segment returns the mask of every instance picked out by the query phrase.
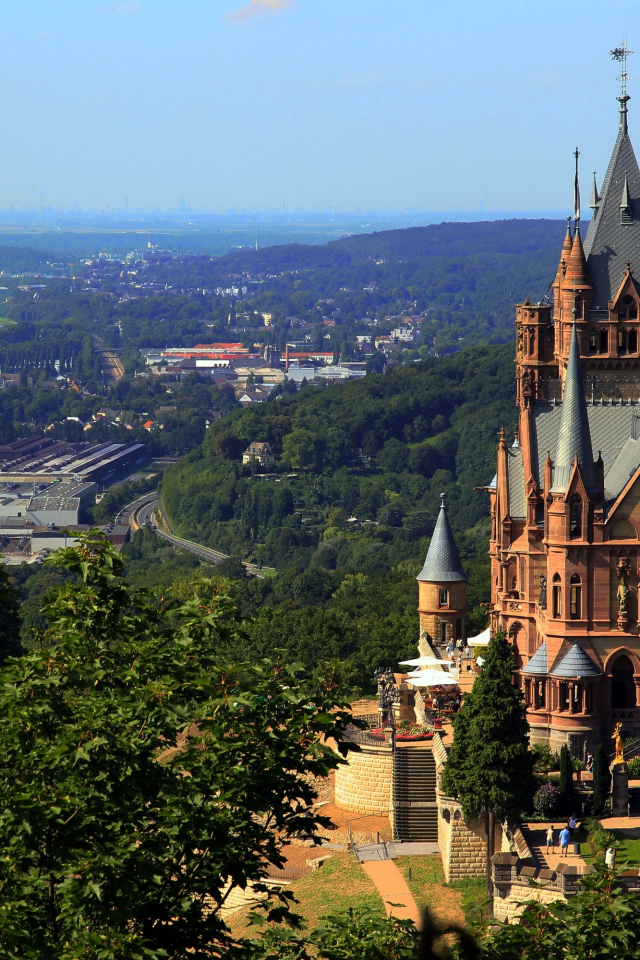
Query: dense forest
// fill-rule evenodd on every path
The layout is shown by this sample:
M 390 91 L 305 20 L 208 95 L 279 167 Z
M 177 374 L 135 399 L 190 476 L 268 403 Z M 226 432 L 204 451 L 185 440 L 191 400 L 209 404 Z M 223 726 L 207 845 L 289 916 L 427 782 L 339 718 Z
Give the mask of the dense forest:
M 515 418 L 512 345 L 494 348 L 472 348 L 442 360 L 432 360 L 328 388 L 306 387 L 293 397 L 284 395 L 269 404 L 236 411 L 208 429 L 203 445 L 166 471 L 161 487 L 164 508 L 180 534 L 236 556 L 276 567 L 277 577 L 235 581 L 235 597 L 244 614 L 258 617 L 249 630 L 249 651 L 257 655 L 277 643 L 311 666 L 329 654 L 352 663 L 357 684 L 365 685 L 372 669 L 383 660 L 392 661 L 415 647 L 417 631 L 417 575 L 424 560 L 442 492 L 447 494 L 450 517 L 471 582 L 469 590 L 469 632 L 484 629 L 489 588 L 487 548 L 488 518 L 486 494 L 474 488 L 489 483 L 494 473 L 496 431 L 502 426 L 513 429 Z M 241 463 L 242 452 L 252 440 L 269 441 L 278 459 L 267 468 Z M 142 535 L 126 550 L 142 561 L 146 547 Z M 287 629 L 283 632 L 281 611 L 285 611 Z

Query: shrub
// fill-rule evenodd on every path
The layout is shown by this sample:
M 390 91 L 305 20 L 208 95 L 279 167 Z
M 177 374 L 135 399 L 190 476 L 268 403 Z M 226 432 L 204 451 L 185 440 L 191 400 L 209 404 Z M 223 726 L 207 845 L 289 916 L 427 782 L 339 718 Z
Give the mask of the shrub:
M 573 772 L 581 771 L 585 769 L 585 763 L 581 760 L 577 758 L 573 758 L 572 761 Z
M 593 847 L 595 852 L 603 852 L 609 847 L 615 845 L 616 841 L 615 836 L 610 832 L 605 830 L 595 816 L 584 819 L 582 825 L 586 832 L 589 840 Z
M 560 805 L 561 796 L 560 791 L 555 785 L 547 783 L 541 786 L 536 792 L 533 799 L 534 808 L 537 813 L 548 818 L 554 817 L 557 812 Z
M 543 742 L 533 744 L 531 750 L 533 757 L 533 768 L 535 772 L 546 772 L 555 769 L 555 758 L 548 744 Z
M 640 779 L 640 757 L 636 757 L 628 762 L 629 775 L 630 779 Z

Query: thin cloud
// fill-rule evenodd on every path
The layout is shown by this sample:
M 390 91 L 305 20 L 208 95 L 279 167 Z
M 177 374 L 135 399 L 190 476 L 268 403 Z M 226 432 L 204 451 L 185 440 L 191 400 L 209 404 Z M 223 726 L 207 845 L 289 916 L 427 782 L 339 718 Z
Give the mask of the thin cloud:
M 289 9 L 294 5 L 295 0 L 249 0 L 249 2 L 235 11 L 228 14 L 225 19 L 229 21 L 241 22 L 246 21 L 255 17 Z

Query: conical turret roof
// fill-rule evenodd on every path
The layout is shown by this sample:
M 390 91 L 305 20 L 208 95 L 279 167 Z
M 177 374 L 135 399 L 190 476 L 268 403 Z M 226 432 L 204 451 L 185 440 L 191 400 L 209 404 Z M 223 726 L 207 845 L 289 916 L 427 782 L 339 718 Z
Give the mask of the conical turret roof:
M 445 495 L 441 493 L 441 504 L 439 514 L 423 568 L 417 579 L 421 581 L 436 582 L 444 582 L 467 581 L 469 577 L 462 567 L 454 537 L 447 515 L 447 510 L 444 500 Z
M 565 490 L 568 486 L 576 454 L 581 468 L 582 477 L 587 488 L 594 489 L 598 486 L 597 469 L 594 462 L 577 335 L 576 325 L 574 321 L 563 395 L 557 452 L 554 464 L 553 491 Z
M 564 287 L 580 287 L 591 286 L 587 264 L 583 246 L 579 230 L 579 225 L 576 226 L 571 252 L 568 262 L 564 282 Z
M 583 649 L 580 644 L 576 642 L 571 647 L 562 659 L 551 672 L 551 676 L 570 679 L 576 679 L 590 677 L 600 676 L 602 671 Z
M 547 652 L 546 641 L 544 641 L 523 669 L 521 673 L 540 676 L 548 674 L 548 656 Z
M 598 205 L 590 224 L 585 243 L 585 251 L 589 271 L 594 289 L 593 305 L 604 310 L 619 288 L 624 274 L 626 261 L 631 260 L 635 267 L 639 263 L 640 235 L 640 171 L 627 129 L 625 103 L 621 112 L 620 128 L 602 187 Z M 621 200 L 625 203 L 624 211 L 629 215 L 621 218 Z

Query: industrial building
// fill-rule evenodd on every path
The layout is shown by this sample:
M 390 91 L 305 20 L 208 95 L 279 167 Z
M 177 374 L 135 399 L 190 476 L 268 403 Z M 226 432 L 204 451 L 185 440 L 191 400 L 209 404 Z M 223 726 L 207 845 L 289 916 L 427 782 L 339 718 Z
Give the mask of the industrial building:
M 54 480 L 90 483 L 102 483 L 144 461 L 145 445 L 133 442 L 124 444 L 111 442 L 95 443 L 70 443 L 40 436 L 22 439 L 0 448 L 0 492 L 4 483 L 44 483 L 51 484 Z

